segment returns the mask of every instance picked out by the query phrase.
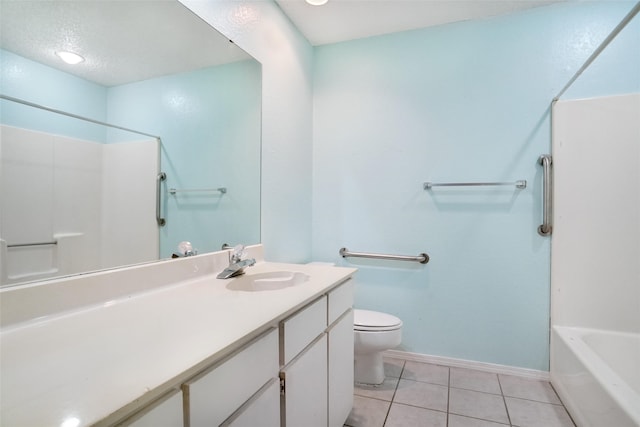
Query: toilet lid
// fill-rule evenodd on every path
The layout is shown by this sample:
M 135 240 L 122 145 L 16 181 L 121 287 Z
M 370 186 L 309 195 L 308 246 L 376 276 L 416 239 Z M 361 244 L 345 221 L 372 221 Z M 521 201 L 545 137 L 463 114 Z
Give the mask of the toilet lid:
M 367 310 L 354 309 L 354 330 L 365 331 L 386 331 L 399 329 L 402 325 L 402 321 L 398 318 L 390 314 Z

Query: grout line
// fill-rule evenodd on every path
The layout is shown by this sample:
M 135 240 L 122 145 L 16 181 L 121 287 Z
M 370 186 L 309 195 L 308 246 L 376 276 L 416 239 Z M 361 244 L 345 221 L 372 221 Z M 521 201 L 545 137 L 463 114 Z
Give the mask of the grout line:
M 452 414 L 460 417 L 467 418 L 475 420 L 482 421 L 485 423 L 488 422 L 496 424 L 500 426 L 508 427 L 512 427 L 513 426 L 509 423 L 510 424 L 505 424 L 501 422 L 485 419 L 487 418 L 479 418 L 474 416 L 459 414 L 454 414 L 456 413 Z
M 383 423 L 383 427 L 386 423 L 390 412 L 393 405 L 396 393 L 399 386 L 400 381 L 402 378 L 402 374 L 403 374 L 406 363 L 406 361 L 403 361 L 402 367 L 399 375 L 397 383 L 390 401 L 389 408 L 386 415 Z
M 502 385 L 500 380 L 500 376 L 496 374 L 500 390 L 507 416 L 509 424 L 510 425 L 512 425 L 511 417 L 509 411 L 508 407 L 506 403 L 506 399 L 503 390 Z
M 396 401 L 395 405 L 404 406 L 420 409 L 428 411 L 441 413 L 444 414 L 448 414 L 444 410 L 436 409 L 431 408 L 417 405 L 408 403 L 397 403 Z
M 559 394 L 556 390 L 550 380 L 549 383 L 549 384 L 561 403 L 561 404 L 565 411 L 568 415 L 570 419 L 574 426 L 577 426 L 577 424 L 570 412 L 567 409 Z
M 447 387 L 448 387 L 447 394 L 447 409 L 446 422 L 446 426 L 449 427 L 450 415 L 450 409 L 451 389 L 451 368 L 447 367 L 448 376 Z
M 479 393 L 490 394 L 490 395 L 499 396 L 503 395 L 502 391 L 498 393 L 485 391 L 475 389 L 460 387 L 456 387 L 452 386 L 449 388 L 454 388 L 460 390 L 471 391 Z

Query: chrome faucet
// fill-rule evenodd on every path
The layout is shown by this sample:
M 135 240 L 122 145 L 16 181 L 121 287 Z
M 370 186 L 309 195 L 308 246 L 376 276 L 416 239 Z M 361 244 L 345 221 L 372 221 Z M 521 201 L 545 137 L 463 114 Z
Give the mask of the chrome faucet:
M 230 256 L 230 262 L 227 268 L 217 275 L 217 278 L 222 279 L 226 279 L 238 276 L 244 274 L 245 267 L 252 266 L 257 262 L 252 258 L 242 259 L 245 253 L 243 245 L 237 245 L 233 250 Z

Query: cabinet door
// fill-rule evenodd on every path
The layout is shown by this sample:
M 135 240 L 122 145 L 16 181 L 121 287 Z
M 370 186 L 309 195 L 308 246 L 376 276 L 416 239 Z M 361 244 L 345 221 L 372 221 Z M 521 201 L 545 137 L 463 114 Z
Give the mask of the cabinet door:
M 323 333 L 287 366 L 281 372 L 281 376 L 284 380 L 285 391 L 282 397 L 283 411 L 283 427 L 327 427 L 327 336 Z
M 235 413 L 220 426 L 223 427 L 280 427 L 280 381 L 275 378 L 268 383 L 259 391 Z
M 349 309 L 341 318 L 331 325 L 328 331 L 328 409 L 329 427 L 335 427 L 342 426 L 348 417 L 353 405 L 354 379 L 354 343 L 353 320 L 353 310 Z

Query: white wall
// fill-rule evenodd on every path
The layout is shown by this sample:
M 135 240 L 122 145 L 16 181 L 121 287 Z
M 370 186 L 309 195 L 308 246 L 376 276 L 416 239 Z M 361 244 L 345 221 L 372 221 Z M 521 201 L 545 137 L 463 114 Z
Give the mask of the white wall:
M 618 96 L 556 102 L 553 109 L 554 221 L 552 245 L 552 325 L 574 326 L 640 333 L 640 94 Z
M 159 168 L 159 142 L 153 139 L 151 140 L 103 145 L 102 223 L 102 267 L 104 268 L 157 260 L 159 255 L 159 236 L 155 210 L 156 200 L 156 178 Z
M 312 131 L 312 89 L 311 84 L 313 49 L 273 1 L 228 1 L 179 0 L 185 5 L 255 58 L 262 64 L 262 143 L 261 240 L 265 247 L 265 258 L 272 261 L 304 262 L 309 260 L 311 251 Z

